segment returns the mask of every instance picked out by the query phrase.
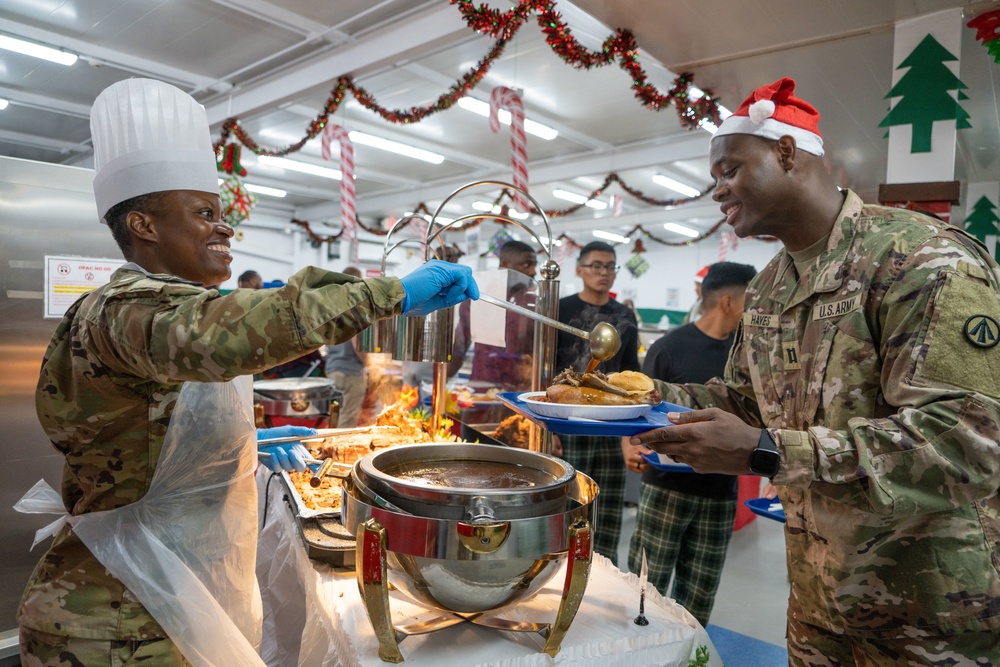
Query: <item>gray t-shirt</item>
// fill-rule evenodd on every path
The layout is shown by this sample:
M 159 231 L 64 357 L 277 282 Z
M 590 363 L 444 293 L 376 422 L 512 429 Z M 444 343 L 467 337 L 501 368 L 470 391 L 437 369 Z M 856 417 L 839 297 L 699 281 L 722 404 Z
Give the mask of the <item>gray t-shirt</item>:
M 336 345 L 327 346 L 326 350 L 325 367 L 325 374 L 328 376 L 335 372 L 342 372 L 348 375 L 360 375 L 365 367 L 357 355 L 351 341 Z

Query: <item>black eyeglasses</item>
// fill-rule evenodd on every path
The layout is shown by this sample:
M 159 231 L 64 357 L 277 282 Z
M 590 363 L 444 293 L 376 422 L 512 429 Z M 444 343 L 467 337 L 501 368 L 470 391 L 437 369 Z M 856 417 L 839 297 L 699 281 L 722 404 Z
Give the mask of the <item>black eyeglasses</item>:
M 617 273 L 621 265 L 613 264 L 590 263 L 592 264 L 581 264 L 580 266 L 595 272 L 599 272 L 606 271 L 610 273 Z

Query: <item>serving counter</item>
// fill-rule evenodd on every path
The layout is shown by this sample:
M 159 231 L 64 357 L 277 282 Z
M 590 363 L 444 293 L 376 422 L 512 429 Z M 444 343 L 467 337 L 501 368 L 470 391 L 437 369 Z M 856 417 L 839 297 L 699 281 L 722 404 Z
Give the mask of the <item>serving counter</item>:
M 590 665 L 594 667 L 687 666 L 700 645 L 708 647 L 711 666 L 723 665 L 703 628 L 680 606 L 647 587 L 644 612 L 650 623 L 644 627 L 633 623 L 639 607 L 639 586 L 635 575 L 622 573 L 603 557 L 595 554 L 585 597 L 555 659 L 541 652 L 544 641 L 537 633 L 509 632 L 463 623 L 434 632 L 406 637 L 400 645 L 408 667 L 470 667 L 476 665 L 519 667 L 558 665 Z M 388 664 L 379 659 L 377 641 L 362 604 L 354 568 L 339 568 L 309 559 L 284 487 L 276 478 L 266 490 L 269 471 L 262 467 L 258 472 L 261 526 L 257 570 L 264 606 L 264 631 L 263 658 L 269 666 L 348 666 L 381 667 Z M 559 603 L 564 575 L 560 570 L 536 597 L 506 610 L 504 616 L 513 620 L 553 622 Z M 413 624 L 439 616 L 443 612 L 428 610 L 393 591 L 389 596 L 394 625 Z

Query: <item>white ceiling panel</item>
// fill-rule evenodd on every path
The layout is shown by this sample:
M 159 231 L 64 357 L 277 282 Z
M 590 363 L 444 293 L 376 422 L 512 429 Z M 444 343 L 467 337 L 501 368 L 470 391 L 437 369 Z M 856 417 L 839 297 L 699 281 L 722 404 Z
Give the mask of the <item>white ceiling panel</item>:
M 130 76 L 157 76 L 189 90 L 206 105 L 217 136 L 222 120 L 235 113 L 257 142 L 276 150 L 302 138 L 341 75 L 351 75 L 383 106 L 399 109 L 430 104 L 485 56 L 493 41 L 468 29 L 454 5 L 436 0 L 2 0 L 0 33 L 28 38 L 85 56 L 68 68 L 0 51 L 0 96 L 12 101 L 0 115 L 0 155 L 89 166 L 89 126 L 82 113 L 105 86 Z M 953 0 L 834 0 L 812 3 L 790 0 L 557 0 L 556 7 L 586 48 L 597 49 L 616 27 L 632 29 L 640 48 L 640 62 L 661 92 L 671 88 L 676 72 L 692 71 L 699 86 L 711 90 L 731 109 L 753 88 L 785 75 L 797 79 L 800 94 L 819 108 L 830 168 L 839 181 L 873 202 L 885 173 L 886 141 L 878 125 L 888 108 L 894 21 L 954 7 L 981 8 L 984 3 Z M 512 40 L 471 96 L 487 101 L 493 86 L 521 88 L 527 117 L 557 128 L 559 136 L 550 142 L 528 135 L 530 190 L 544 207 L 563 209 L 571 204 L 551 195 L 556 186 L 587 195 L 612 171 L 648 196 L 666 199 L 680 196 L 650 181 L 659 172 L 702 190 L 709 185 L 707 132 L 683 130 L 672 107 L 657 112 L 643 108 L 631 89 L 631 77 L 616 63 L 587 71 L 572 68 L 549 48 L 534 16 Z M 437 166 L 362 145 L 356 146 L 358 210 L 367 222 L 402 214 L 421 201 L 433 207 L 461 185 L 477 179 L 510 180 L 510 133 L 490 133 L 487 118 L 456 107 L 409 125 L 391 125 L 348 96 L 332 121 L 343 126 L 443 154 L 445 162 Z M 971 128 L 959 133 L 956 178 L 973 181 L 1000 180 L 1000 70 L 969 30 L 963 28 L 961 77 L 968 87 Z M 260 167 L 245 148 L 250 181 L 288 189 L 286 199 L 260 198 L 269 211 L 338 225 L 340 183 L 329 179 Z M 556 233 L 677 221 L 705 230 L 719 219 L 717 207 L 707 199 L 669 211 L 625 196 L 624 214 L 617 219 L 590 209 L 552 221 Z M 450 215 L 469 214 L 473 200 L 497 197 L 479 192 L 455 199 Z M 295 157 L 321 164 L 317 139 Z M 602 199 L 622 191 L 612 185 Z

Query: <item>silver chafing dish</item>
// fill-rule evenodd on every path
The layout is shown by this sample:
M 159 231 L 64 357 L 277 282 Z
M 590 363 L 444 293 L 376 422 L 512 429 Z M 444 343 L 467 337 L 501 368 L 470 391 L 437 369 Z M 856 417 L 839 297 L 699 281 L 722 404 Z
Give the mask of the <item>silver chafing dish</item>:
M 592 558 L 591 530 L 596 510 L 597 487 L 589 477 L 574 470 L 568 463 L 542 453 L 500 446 L 460 443 L 431 443 L 395 447 L 368 455 L 355 464 L 343 492 L 342 523 L 357 539 L 356 570 L 361 594 L 380 645 L 380 656 L 385 661 L 402 662 L 398 637 L 433 630 L 466 621 L 494 628 L 540 632 L 546 637 L 545 652 L 555 656 L 582 599 Z M 515 623 L 500 617 L 503 609 L 535 594 L 569 557 L 563 598 L 553 623 Z M 396 628 L 391 625 L 388 594 L 390 585 L 423 605 L 446 613 L 426 629 Z
M 325 428 L 329 426 L 336 426 L 342 392 L 338 391 L 333 380 L 318 377 L 280 378 L 254 381 L 253 385 L 255 414 L 258 427 L 266 427 L 277 426 L 291 423 L 315 428 Z

